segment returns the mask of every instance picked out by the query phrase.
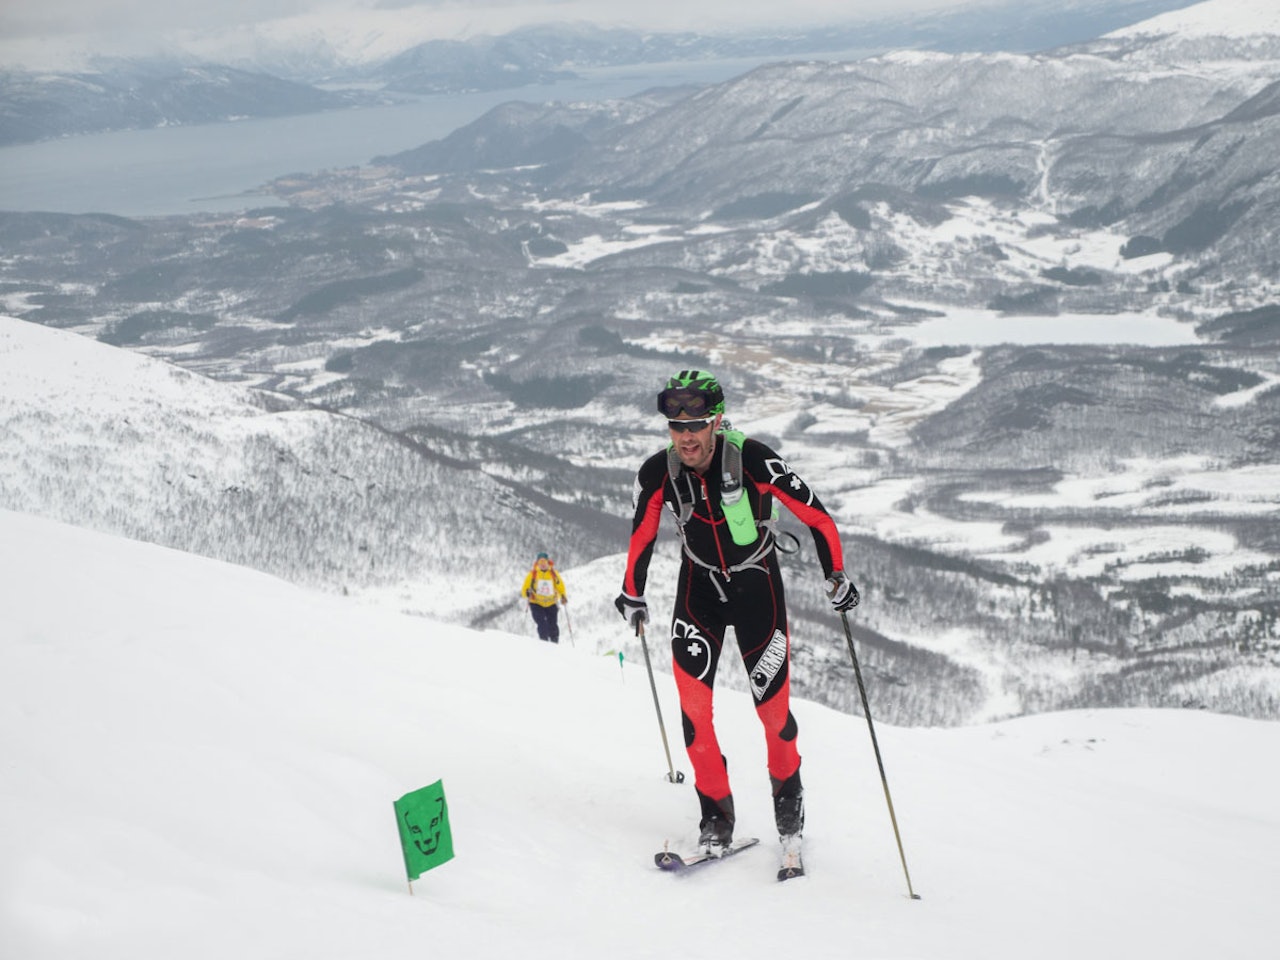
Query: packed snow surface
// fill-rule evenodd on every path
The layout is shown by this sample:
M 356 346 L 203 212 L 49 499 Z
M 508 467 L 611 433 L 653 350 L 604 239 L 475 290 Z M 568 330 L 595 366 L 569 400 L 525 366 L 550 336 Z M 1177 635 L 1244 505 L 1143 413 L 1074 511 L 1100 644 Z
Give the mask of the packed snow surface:
M 308 593 L 262 573 L 0 510 L 0 583 L 4 584 L 0 656 L 0 955 L 12 958 L 407 958 L 677 957 L 1182 958 L 1262 956 L 1271 949 L 1280 847 L 1280 725 L 1191 711 L 1083 711 L 950 730 L 876 727 L 914 889 L 923 899 L 910 900 L 865 719 L 795 702 L 808 794 L 807 877 L 779 885 L 762 739 L 747 694 L 722 690 L 717 720 L 735 784 L 740 834 L 763 837 L 760 847 L 684 878 L 657 871 L 652 856 L 666 842 L 685 850 L 697 831 L 693 784 L 671 785 L 645 666 L 576 646 L 462 629 L 333 596 Z M 391 802 L 443 778 L 457 856 L 408 887 Z M 656 675 L 676 768 L 687 771 L 672 678 Z

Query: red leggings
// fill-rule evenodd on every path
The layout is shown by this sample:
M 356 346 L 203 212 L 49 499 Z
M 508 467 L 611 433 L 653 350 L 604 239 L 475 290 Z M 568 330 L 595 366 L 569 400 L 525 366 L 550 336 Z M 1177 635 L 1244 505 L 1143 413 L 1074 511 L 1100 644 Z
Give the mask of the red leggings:
M 720 575 L 685 561 L 681 569 L 672 625 L 673 669 L 681 704 L 685 742 L 698 791 L 715 801 L 731 795 L 726 765 L 715 733 L 713 719 L 713 685 L 727 626 L 733 626 L 766 741 L 768 774 L 777 782 L 787 781 L 798 769 L 801 761 L 796 742 L 797 728 L 789 709 L 789 644 L 783 584 L 776 560 L 771 553 L 763 569 L 736 571 L 727 584 Z

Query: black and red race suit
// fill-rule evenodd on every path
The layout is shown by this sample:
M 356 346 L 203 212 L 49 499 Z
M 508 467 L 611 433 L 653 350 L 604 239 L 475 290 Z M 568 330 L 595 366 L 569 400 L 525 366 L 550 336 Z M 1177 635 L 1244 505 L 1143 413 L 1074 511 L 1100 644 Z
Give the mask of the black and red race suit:
M 649 458 L 638 471 L 633 497 L 634 513 L 623 591 L 636 598 L 644 595 L 648 568 L 664 508 L 672 512 L 682 532 L 683 556 L 671 626 L 673 670 L 681 703 L 685 741 L 698 792 L 716 802 L 731 795 L 727 771 L 713 725 L 713 685 L 727 627 L 733 626 L 767 744 L 767 767 L 776 787 L 798 772 L 797 726 L 789 708 L 789 636 L 783 583 L 774 546 L 772 525 L 758 525 L 772 516 L 775 499 L 811 528 L 824 577 L 844 568 L 837 526 L 807 484 L 766 444 L 747 438 L 742 445 L 743 487 L 759 529 L 757 542 L 743 546 L 733 542 L 721 506 L 722 471 L 726 439 L 720 434 L 712 461 L 703 474 L 682 465 L 673 477 L 665 450 Z

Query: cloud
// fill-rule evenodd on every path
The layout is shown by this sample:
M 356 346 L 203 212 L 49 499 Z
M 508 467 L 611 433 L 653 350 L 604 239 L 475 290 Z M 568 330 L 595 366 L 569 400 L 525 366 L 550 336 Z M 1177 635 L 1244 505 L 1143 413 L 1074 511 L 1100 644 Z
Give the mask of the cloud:
M 131 30 L 152 31 L 186 27 L 201 28 L 292 15 L 317 6 L 315 0 L 220 0 L 219 4 L 187 0 L 106 0 L 7 0 L 0 8 L 0 28 L 6 36 L 36 37 L 63 34 L 116 33 Z
M 346 60 L 387 57 L 427 40 L 502 34 L 522 26 L 555 22 L 587 22 L 602 26 L 669 32 L 729 33 L 756 30 L 796 30 L 872 18 L 890 8 L 896 17 L 926 9 L 1008 3 L 1018 0 L 790 0 L 782 5 L 775 0 L 648 0 L 643 5 L 615 0 L 218 0 L 0 0 L 0 69 L 36 70 L 92 70 L 100 57 L 152 57 L 178 53 L 231 63 L 290 38 L 304 37 L 320 42 Z

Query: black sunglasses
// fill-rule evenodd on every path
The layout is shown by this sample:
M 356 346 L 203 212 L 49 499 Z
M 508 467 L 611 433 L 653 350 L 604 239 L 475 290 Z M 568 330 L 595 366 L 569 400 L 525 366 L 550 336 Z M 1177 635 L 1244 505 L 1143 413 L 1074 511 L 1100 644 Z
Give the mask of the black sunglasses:
M 673 419 L 683 413 L 692 417 L 706 417 L 710 415 L 712 406 L 717 400 L 702 390 L 691 387 L 675 387 L 663 390 L 658 396 L 658 411 L 669 419 Z
M 709 426 L 714 422 L 715 416 L 709 418 L 686 420 L 680 420 L 668 419 L 668 426 L 670 430 L 677 433 L 688 432 L 700 432 Z

